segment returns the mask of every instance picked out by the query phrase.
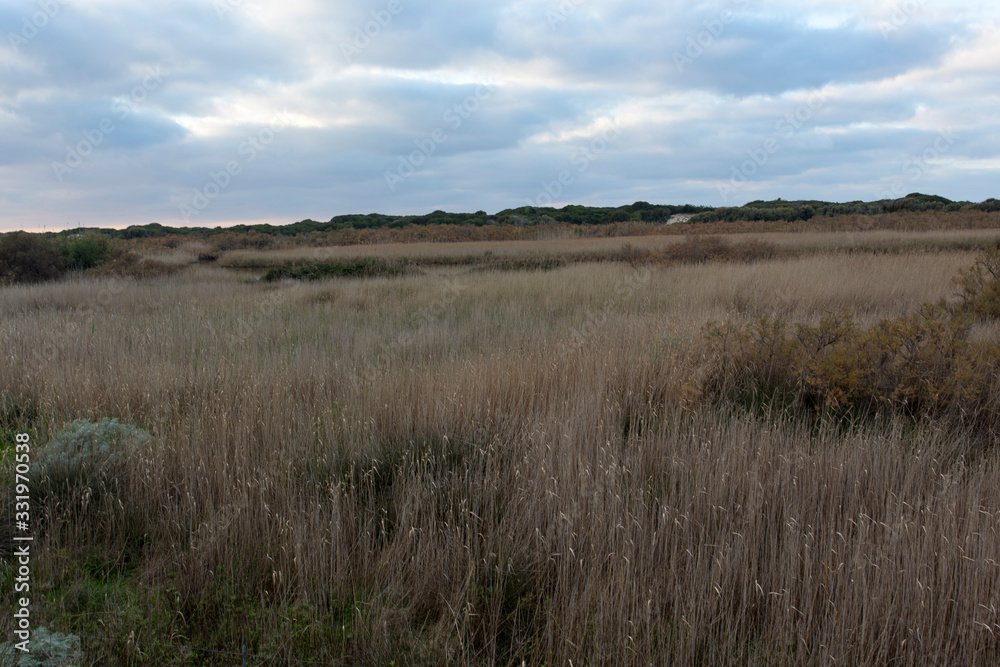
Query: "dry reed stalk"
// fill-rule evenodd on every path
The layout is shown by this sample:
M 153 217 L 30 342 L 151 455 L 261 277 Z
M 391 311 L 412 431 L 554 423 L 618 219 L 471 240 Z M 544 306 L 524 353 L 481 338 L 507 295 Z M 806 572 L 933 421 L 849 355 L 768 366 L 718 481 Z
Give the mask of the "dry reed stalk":
M 584 264 L 546 273 L 470 274 L 445 308 L 433 309 L 447 289 L 437 276 L 264 287 L 216 270 L 123 286 L 110 300 L 84 312 L 99 285 L 85 282 L 7 289 L 0 293 L 0 391 L 38 398 L 40 438 L 72 417 L 118 416 L 153 431 L 159 445 L 133 467 L 130 497 L 91 508 L 71 522 L 53 510 L 36 568 L 70 605 L 65 589 L 86 580 L 74 564 L 98 552 L 111 563 L 128 556 L 127 574 L 169 610 L 159 640 L 180 633 L 201 646 L 228 647 L 247 639 L 250 620 L 277 658 L 454 664 L 777 664 L 995 664 L 999 660 L 1000 474 L 992 451 L 973 461 L 933 428 L 840 429 L 700 408 L 694 387 L 702 367 L 700 329 L 707 320 L 770 313 L 809 322 L 826 308 L 846 306 L 873 320 L 947 294 L 949 278 L 972 254 L 876 256 L 837 255 L 745 265 L 674 266 L 624 291 L 630 267 Z M 130 620 L 108 615 L 107 662 L 119 660 Z

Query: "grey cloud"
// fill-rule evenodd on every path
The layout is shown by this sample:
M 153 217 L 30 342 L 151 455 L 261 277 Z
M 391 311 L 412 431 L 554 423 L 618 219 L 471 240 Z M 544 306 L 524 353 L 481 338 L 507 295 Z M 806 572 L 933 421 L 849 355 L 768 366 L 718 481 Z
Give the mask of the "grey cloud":
M 589 0 L 560 15 L 560 2 L 402 3 L 403 8 L 348 65 L 341 46 L 389 5 L 387 0 L 317 4 L 293 21 L 300 4 L 263 23 L 252 3 L 219 18 L 211 1 L 173 2 L 69 4 L 14 57 L 0 53 L 0 167 L 4 170 L 2 226 L 31 218 L 120 224 L 177 219 L 179 204 L 229 161 L 238 160 L 243 170 L 195 221 L 304 217 L 325 218 L 340 212 L 423 212 L 435 208 L 492 210 L 525 204 L 568 168 L 574 178 L 559 196 L 566 201 L 597 204 L 628 203 L 637 199 L 719 204 L 717 184 L 777 131 L 779 121 L 802 105 L 791 92 L 833 85 L 832 96 L 789 136 L 737 196 L 872 198 L 875 186 L 897 179 L 905 160 L 933 141 L 934 131 L 909 129 L 934 118 L 961 128 L 961 138 L 948 151 L 950 163 L 994 159 L 1000 147 L 996 110 L 981 94 L 995 88 L 996 75 L 980 70 L 933 72 L 984 28 L 958 13 L 952 22 L 928 23 L 920 15 L 886 36 L 859 20 L 828 29 L 809 27 L 806 10 L 788 2 L 783 13 L 764 14 L 751 2 L 682 69 L 674 58 L 736 2 L 649 2 Z M 312 126 L 286 128 L 252 158 L 240 148 L 260 127 L 222 117 L 222 110 L 255 99 L 300 115 Z M 984 167 L 946 167 L 943 162 L 921 175 L 920 190 L 973 199 L 995 196 L 995 173 Z M 571 131 L 632 108 L 655 108 L 662 102 L 677 114 L 632 113 L 616 141 L 581 170 L 573 158 L 591 139 Z M 49 165 L 108 118 L 116 125 L 90 157 L 60 184 Z M 384 175 L 439 127 L 448 136 L 395 193 L 387 189 Z M 162 82 L 122 117 L 115 108 L 156 66 L 165 73 Z M 501 85 L 472 109 L 462 109 L 479 84 L 454 82 L 473 76 L 500 78 Z M 19 1 L 0 6 L 0 23 L 16 27 L 35 3 Z M 223 126 L 210 136 L 185 130 L 186 119 L 209 119 Z M 870 86 L 909 73 L 913 84 L 887 92 Z

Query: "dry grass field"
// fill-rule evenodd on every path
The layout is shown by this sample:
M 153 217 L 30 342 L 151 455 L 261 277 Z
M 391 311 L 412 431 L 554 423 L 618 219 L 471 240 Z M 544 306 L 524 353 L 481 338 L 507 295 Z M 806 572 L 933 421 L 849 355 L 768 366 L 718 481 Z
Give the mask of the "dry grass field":
M 637 248 L 655 250 L 671 247 L 684 242 L 685 235 L 659 236 L 627 236 L 499 241 L 462 241 L 446 243 L 423 242 L 317 247 L 304 247 L 273 250 L 233 250 L 221 254 L 219 265 L 232 268 L 259 268 L 285 264 L 293 264 L 372 257 L 408 260 L 423 263 L 474 263 L 485 255 L 500 257 L 567 257 L 603 259 L 619 257 L 623 244 L 628 243 Z M 925 249 L 970 249 L 1000 241 L 1000 231 L 993 229 L 950 229 L 926 231 L 897 231 L 893 230 L 795 233 L 787 232 L 728 234 L 712 234 L 724 240 L 764 240 L 784 249 L 800 252 L 828 251 L 849 249 L 886 252 L 902 252 Z M 166 262 L 195 262 L 195 253 L 181 249 L 175 252 L 157 257 Z
M 809 251 L 750 263 L 641 263 L 581 261 L 546 271 L 484 271 L 456 264 L 388 278 L 264 282 L 256 271 L 227 269 L 362 255 L 411 257 L 597 253 L 620 258 L 623 242 L 651 251 L 681 239 L 656 237 L 437 245 L 430 244 L 230 253 L 212 263 L 141 281 L 86 278 L 0 289 L 0 381 L 6 430 L 28 430 L 40 446 L 74 419 L 115 418 L 150 432 L 153 440 L 95 485 L 35 491 L 34 624 L 81 636 L 86 664 L 240 664 L 239 648 L 247 645 L 255 664 L 426 665 L 994 665 L 1000 663 L 1000 471 L 995 436 L 942 420 L 897 413 L 868 416 L 718 398 L 720 349 L 706 332 L 710 322 L 752 326 L 763 317 L 815 327 L 832 312 L 850 312 L 863 330 L 955 295 L 954 279 L 1000 231 L 988 231 L 783 234 L 766 238 L 777 246 Z M 968 335 L 985 346 L 998 339 L 1000 328 L 981 320 Z M 4 565 L 0 598 L 12 603 L 14 568 Z

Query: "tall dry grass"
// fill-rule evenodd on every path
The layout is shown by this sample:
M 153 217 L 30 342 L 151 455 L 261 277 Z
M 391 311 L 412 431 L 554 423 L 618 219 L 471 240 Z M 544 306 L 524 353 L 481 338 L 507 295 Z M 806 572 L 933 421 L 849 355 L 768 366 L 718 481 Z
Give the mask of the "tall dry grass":
M 1000 233 L 995 229 L 894 230 L 877 228 L 868 230 L 728 233 L 698 225 L 661 228 L 663 233 L 655 235 L 620 235 L 578 238 L 566 237 L 540 239 L 461 241 L 446 243 L 424 242 L 390 242 L 361 245 L 302 247 L 262 250 L 233 250 L 220 254 L 219 265 L 232 268 L 260 269 L 283 265 L 300 265 L 333 261 L 348 261 L 374 257 L 423 265 L 470 265 L 482 262 L 486 258 L 538 258 L 557 257 L 584 261 L 596 259 L 619 259 L 623 244 L 654 253 L 665 251 L 684 243 L 686 237 L 701 234 L 709 238 L 734 243 L 765 240 L 792 254 L 805 254 L 818 252 L 897 253 L 925 250 L 969 250 L 998 242 Z M 193 263 L 197 260 L 190 247 L 181 247 L 172 253 L 151 255 L 152 259 L 168 263 Z
M 995 664 L 1000 658 L 1000 476 L 994 451 L 968 448 L 932 425 L 855 426 L 802 422 L 711 408 L 698 401 L 697 384 L 706 371 L 701 330 L 708 321 L 777 313 L 792 321 L 814 322 L 825 310 L 848 307 L 866 321 L 893 316 L 949 294 L 955 271 L 972 263 L 973 253 L 834 255 L 742 265 L 678 265 L 644 272 L 620 265 L 584 264 L 547 272 L 471 273 L 269 286 L 206 267 L 143 283 L 86 281 L 4 289 L 0 294 L 0 391 L 37 402 L 37 442 L 71 418 L 114 416 L 152 431 L 158 445 L 129 470 L 128 495 L 85 507 L 44 506 L 34 575 L 49 591 L 33 617 L 60 630 L 103 635 L 85 642 L 89 658 L 105 663 L 203 664 L 213 661 L 196 649 L 230 650 L 245 643 L 277 665 L 298 659 L 399 664 Z

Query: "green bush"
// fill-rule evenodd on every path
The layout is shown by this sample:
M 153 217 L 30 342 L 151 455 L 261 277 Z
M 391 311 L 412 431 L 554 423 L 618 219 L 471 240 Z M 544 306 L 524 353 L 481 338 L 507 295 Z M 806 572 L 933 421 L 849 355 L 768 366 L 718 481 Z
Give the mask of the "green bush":
M 0 283 L 31 283 L 55 279 L 62 275 L 65 269 L 65 262 L 58 252 L 49 244 L 38 236 L 22 232 L 13 232 L 0 236 Z
M 63 251 L 66 262 L 68 268 L 74 270 L 84 270 L 93 268 L 103 263 L 111 250 L 111 240 L 97 233 L 90 233 L 85 235 L 70 239 L 66 244 Z
M 30 473 L 32 481 L 44 496 L 66 499 L 87 491 L 91 494 L 104 490 L 120 492 L 124 481 L 125 465 L 130 458 L 151 444 L 152 438 L 149 433 L 135 426 L 119 423 L 117 419 L 104 418 L 95 423 L 84 419 L 74 421 L 57 434 L 36 454 Z

